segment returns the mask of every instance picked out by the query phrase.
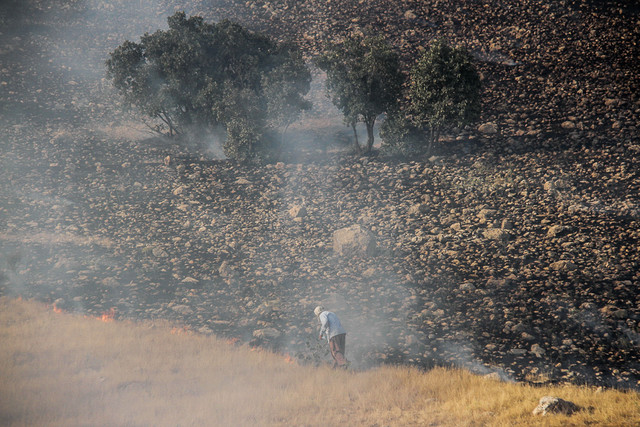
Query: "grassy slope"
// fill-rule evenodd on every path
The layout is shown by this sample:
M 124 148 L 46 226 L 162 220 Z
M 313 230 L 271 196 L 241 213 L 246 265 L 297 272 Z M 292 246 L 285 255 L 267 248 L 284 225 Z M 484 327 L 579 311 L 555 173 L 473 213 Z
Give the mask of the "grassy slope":
M 435 369 L 426 373 L 407 368 L 386 367 L 364 372 L 343 372 L 291 364 L 282 356 L 231 344 L 212 337 L 189 333 L 165 323 L 104 322 L 98 319 L 54 312 L 39 303 L 1 298 L 0 306 L 0 425 L 118 426 L 159 425 L 365 425 L 540 425 L 542 419 L 531 414 L 540 396 L 553 395 L 572 401 L 585 409 L 571 417 L 547 416 L 544 425 L 631 425 L 640 419 L 640 399 L 638 394 L 596 390 L 584 387 L 534 387 L 501 383 L 455 370 Z

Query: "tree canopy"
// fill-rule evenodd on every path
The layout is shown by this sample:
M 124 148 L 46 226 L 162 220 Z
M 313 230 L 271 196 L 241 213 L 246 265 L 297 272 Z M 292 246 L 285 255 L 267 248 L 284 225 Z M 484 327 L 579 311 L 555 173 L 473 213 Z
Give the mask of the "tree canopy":
M 440 39 L 432 43 L 430 47 L 411 70 L 409 96 L 410 102 L 409 111 L 416 126 L 430 128 L 432 141 L 437 141 L 441 130 L 446 126 L 461 127 L 471 123 L 479 118 L 481 109 L 480 98 L 481 82 L 471 56 L 466 49 L 459 47 L 454 48 L 448 45 L 445 41 Z
M 346 39 L 341 43 L 328 45 L 321 56 L 316 60 L 318 67 L 327 73 L 327 91 L 334 105 L 343 113 L 345 123 L 353 128 L 355 139 L 356 151 L 362 150 L 357 139 L 356 125 L 359 121 L 365 124 L 367 131 L 366 151 L 370 151 L 374 143 L 374 125 L 377 117 L 394 106 L 397 102 L 402 87 L 403 77 L 399 68 L 399 58 L 397 54 L 386 42 L 382 36 L 366 36 L 355 35 Z
M 127 104 L 137 108 L 152 119 L 150 125 L 155 131 L 172 135 L 203 129 L 215 129 L 221 126 L 226 130 L 225 153 L 231 158 L 244 160 L 254 155 L 259 145 L 265 143 L 270 130 L 286 128 L 310 104 L 304 98 L 310 87 L 311 75 L 300 53 L 293 45 L 277 43 L 265 35 L 248 31 L 238 24 L 225 20 L 215 24 L 206 23 L 200 16 L 187 17 L 182 11 L 168 18 L 169 29 L 144 34 L 138 43 L 126 40 L 112 52 L 106 62 L 107 74 Z

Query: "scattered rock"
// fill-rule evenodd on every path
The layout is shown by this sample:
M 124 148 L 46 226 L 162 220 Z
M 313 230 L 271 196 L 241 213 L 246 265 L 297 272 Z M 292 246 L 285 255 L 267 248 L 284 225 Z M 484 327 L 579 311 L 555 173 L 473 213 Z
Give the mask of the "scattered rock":
M 557 186 L 555 182 L 552 181 L 548 181 L 544 183 L 543 187 L 545 191 L 550 192 L 554 192 L 557 190 Z
M 475 290 L 477 288 L 471 283 L 467 282 L 460 285 L 459 289 L 464 292 L 470 292 Z
M 569 260 L 561 260 L 550 264 L 550 268 L 554 269 L 552 270 L 567 272 L 574 271 L 577 269 L 577 265 L 571 261 Z
M 293 218 L 302 218 L 306 216 L 307 215 L 307 211 L 304 205 L 293 205 L 289 210 L 289 215 Z
M 159 247 L 154 247 L 152 250 L 153 257 L 154 256 L 158 258 L 165 258 L 169 256 L 167 252 L 163 249 Z
M 416 19 L 417 17 L 416 13 L 412 10 L 406 10 L 404 14 L 404 18 L 410 20 Z
M 609 317 L 622 320 L 628 318 L 628 311 L 625 309 L 619 309 L 618 307 L 611 305 L 607 305 L 600 310 L 601 313 L 606 316 Z
M 271 340 L 279 338 L 281 336 L 281 332 L 274 328 L 264 328 L 262 329 L 258 329 L 253 331 L 253 337 L 261 339 L 264 339 Z
M 192 308 L 188 306 L 181 304 L 177 304 L 170 307 L 170 308 L 177 313 L 183 315 L 190 315 L 194 312 Z
M 508 382 L 510 383 L 514 381 L 502 372 L 495 371 L 488 374 L 484 375 L 484 378 L 494 381 L 503 382 Z
M 452 231 L 458 232 L 462 230 L 462 227 L 461 223 L 457 222 L 453 224 L 449 227 Z
M 116 278 L 112 277 L 106 277 L 101 281 L 104 286 L 109 287 L 116 287 L 120 285 L 119 281 Z
M 483 232 L 483 235 L 486 239 L 491 240 L 496 240 L 501 241 L 508 240 L 510 236 L 508 232 L 502 229 L 496 228 L 489 228 Z
M 552 238 L 560 237 L 561 236 L 565 234 L 569 231 L 569 228 L 561 225 L 555 225 L 551 227 L 550 227 L 547 232 L 547 237 Z
M 480 222 L 485 222 L 495 217 L 497 213 L 497 210 L 484 208 L 478 213 L 478 218 L 482 221 Z
M 483 124 L 482 124 L 478 127 L 478 131 L 484 134 L 490 135 L 495 134 L 496 134 L 498 130 L 496 124 L 492 122 L 488 122 Z
M 501 229 L 506 230 L 512 230 L 514 227 L 513 223 L 508 219 L 504 218 L 506 219 L 503 219 L 501 225 Z
M 226 261 L 223 261 L 219 267 L 218 272 L 221 277 L 230 278 L 232 278 L 236 276 L 236 272 L 234 268 Z
M 531 352 L 537 356 L 538 358 L 542 358 L 545 355 L 546 351 L 538 344 L 533 344 L 531 347 Z
M 504 278 L 489 278 L 486 283 L 488 287 L 492 287 L 501 288 L 508 286 L 512 284 L 514 280 L 512 277 L 508 277 Z
M 420 203 L 412 205 L 408 210 L 407 213 L 409 216 L 421 215 L 427 211 L 427 206 L 421 203 Z

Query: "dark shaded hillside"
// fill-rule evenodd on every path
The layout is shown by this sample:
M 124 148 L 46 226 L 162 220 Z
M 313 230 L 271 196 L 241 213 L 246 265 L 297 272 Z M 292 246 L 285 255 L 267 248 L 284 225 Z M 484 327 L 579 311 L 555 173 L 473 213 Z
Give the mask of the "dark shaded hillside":
M 365 31 L 369 28 L 385 34 L 403 53 L 409 64 L 430 40 L 441 37 L 466 47 L 478 57 L 485 80 L 484 120 L 497 122 L 505 146 L 514 148 L 565 144 L 566 140 L 590 143 L 601 138 L 636 137 L 640 103 L 637 69 L 640 58 L 640 30 L 638 9 L 629 2 L 550 2 L 526 1 L 514 3 L 509 1 L 414 1 L 396 2 L 374 1 L 310 1 L 300 2 L 229 2 L 209 16 L 227 16 L 298 41 L 314 52 L 323 41 L 338 38 L 352 31 Z
M 13 83 L 2 87 L 4 100 L 23 106 L 37 99 L 36 107 L 42 108 L 44 103 L 63 102 L 69 93 L 82 100 L 89 92 L 103 97 L 106 89 L 98 82 L 103 75 L 103 61 L 108 51 L 126 39 L 136 40 L 144 31 L 153 31 L 165 24 L 165 17 L 179 9 L 214 20 L 229 18 L 279 38 L 296 41 L 312 56 L 324 41 L 341 37 L 351 31 L 373 31 L 386 34 L 410 64 L 431 39 L 441 37 L 466 47 L 478 58 L 484 78 L 484 120 L 498 124 L 499 134 L 492 137 L 491 144 L 514 148 L 597 143 L 604 139 L 637 138 L 640 86 L 636 77 L 640 51 L 640 28 L 637 8 L 630 2 L 565 1 L 555 2 L 524 1 L 517 4 L 509 1 L 410 1 L 400 2 L 339 0 L 273 1 L 140 1 L 136 8 L 125 2 L 103 2 L 98 0 L 41 2 L 33 0 L 20 5 L 6 21 L 21 24 L 8 25 L 9 33 L 3 32 L 4 42 L 5 74 L 20 76 L 19 93 Z M 104 115 L 106 105 L 92 109 L 92 115 Z M 46 91 L 26 97 L 36 87 Z M 46 100 L 47 94 L 56 96 L 56 100 Z M 78 84 L 69 88 L 69 80 Z
M 2 294 L 20 294 L 55 303 L 58 308 L 96 314 L 115 308 L 117 317 L 171 318 L 203 333 L 215 333 L 297 354 L 298 359 L 315 362 L 322 353 L 314 341 L 313 308 L 319 301 L 340 313 L 349 331 L 348 354 L 359 368 L 379 363 L 456 364 L 483 373 L 496 371 L 515 380 L 589 382 L 606 385 L 637 387 L 639 379 L 640 311 L 638 250 L 640 202 L 638 115 L 638 12 L 632 8 L 597 7 L 589 3 L 491 2 L 236 2 L 139 2 L 146 9 L 128 10 L 124 2 L 79 1 L 50 3 L 29 1 L 2 30 L 0 202 L 0 287 Z M 120 112 L 103 74 L 103 57 L 123 40 L 156 29 L 175 8 L 217 19 L 228 17 L 301 43 L 311 56 L 323 40 L 369 26 L 389 35 L 408 61 L 433 37 L 444 36 L 475 51 L 485 82 L 483 122 L 496 122 L 496 135 L 465 129 L 452 155 L 405 161 L 310 153 L 305 162 L 241 167 L 159 139 L 143 139 L 131 113 Z M 358 223 L 375 233 L 379 251 L 369 258 L 342 258 L 332 254 L 332 232 Z M 289 209 L 304 206 L 307 214 L 295 219 Z

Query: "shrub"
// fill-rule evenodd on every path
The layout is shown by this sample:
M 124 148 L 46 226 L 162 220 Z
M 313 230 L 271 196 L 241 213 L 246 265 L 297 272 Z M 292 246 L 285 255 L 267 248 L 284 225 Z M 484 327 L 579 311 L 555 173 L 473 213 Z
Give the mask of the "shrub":
M 414 125 L 403 109 L 395 109 L 388 113 L 385 119 L 380 126 L 380 135 L 382 139 L 382 150 L 391 155 L 408 156 L 419 154 L 424 148 L 426 139 L 423 131 Z

